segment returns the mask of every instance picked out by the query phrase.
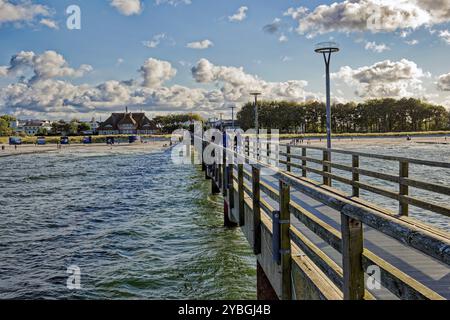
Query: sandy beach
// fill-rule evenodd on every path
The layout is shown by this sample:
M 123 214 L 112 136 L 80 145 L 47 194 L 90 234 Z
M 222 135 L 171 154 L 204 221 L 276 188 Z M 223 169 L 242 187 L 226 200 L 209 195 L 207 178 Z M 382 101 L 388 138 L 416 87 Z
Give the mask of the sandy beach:
M 4 150 L 0 149 L 0 157 L 4 157 L 28 154 L 48 153 L 71 152 L 75 153 L 86 152 L 117 152 L 148 152 L 158 150 L 162 150 L 169 146 L 169 140 L 165 140 L 161 141 L 153 141 L 145 143 L 139 143 L 129 144 L 127 143 L 117 144 L 110 146 L 103 143 L 95 144 L 80 144 L 62 145 L 59 149 L 57 145 L 51 144 L 39 146 L 35 145 L 23 145 L 17 146 L 17 150 L 14 146 L 6 145 L 1 145 L 0 147 L 5 146 Z
M 362 138 L 354 137 L 333 137 L 333 148 L 340 148 L 353 146 L 373 144 L 382 145 L 402 145 L 415 144 L 446 145 L 450 145 L 450 137 L 438 136 L 425 136 L 421 137 L 412 137 L 409 141 L 404 137 L 360 137 Z M 305 138 L 302 144 L 309 144 L 313 146 L 322 147 L 326 147 L 326 138 L 318 139 L 319 138 L 311 139 Z M 291 141 L 294 139 L 283 140 L 284 143 Z M 301 145 L 301 142 L 296 143 Z

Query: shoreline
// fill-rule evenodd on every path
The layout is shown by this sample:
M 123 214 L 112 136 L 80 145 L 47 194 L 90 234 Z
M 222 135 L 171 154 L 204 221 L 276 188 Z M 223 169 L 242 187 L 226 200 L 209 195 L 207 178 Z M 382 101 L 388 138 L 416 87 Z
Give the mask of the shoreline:
M 19 145 L 16 150 L 13 146 L 5 145 L 5 150 L 0 150 L 0 158 L 17 156 L 22 155 L 40 154 L 53 152 L 56 153 L 63 151 L 73 152 L 94 151 L 116 151 L 120 150 L 129 151 L 147 151 L 164 150 L 165 148 L 169 148 L 170 140 L 165 141 L 155 141 L 144 143 L 137 143 L 131 144 L 127 143 L 108 145 L 103 143 L 85 144 L 80 144 L 60 145 L 61 149 L 55 144 L 51 144 L 39 146 L 35 145 Z

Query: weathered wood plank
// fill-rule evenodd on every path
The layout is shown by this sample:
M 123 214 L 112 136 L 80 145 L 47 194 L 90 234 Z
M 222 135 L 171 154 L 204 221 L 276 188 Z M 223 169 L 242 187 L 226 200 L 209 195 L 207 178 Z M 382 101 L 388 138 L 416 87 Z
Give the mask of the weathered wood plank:
M 261 221 L 260 198 L 260 169 L 252 166 L 252 187 L 253 199 L 254 231 L 254 245 L 253 250 L 255 255 L 261 254 Z

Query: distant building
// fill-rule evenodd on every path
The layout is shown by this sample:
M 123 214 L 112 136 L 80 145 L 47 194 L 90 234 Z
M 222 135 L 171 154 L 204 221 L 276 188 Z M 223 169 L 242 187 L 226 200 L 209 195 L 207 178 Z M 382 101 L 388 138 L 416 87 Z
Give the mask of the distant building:
M 130 134 L 152 134 L 156 133 L 158 129 L 154 121 L 150 120 L 144 113 L 136 113 L 128 112 L 128 108 L 125 113 L 113 113 L 107 120 L 100 124 L 98 131 L 100 135 Z
M 42 130 L 47 130 L 45 131 L 50 132 L 52 128 L 52 124 L 50 121 L 44 120 L 28 120 L 24 121 L 17 120 L 10 122 L 10 126 L 12 130 L 16 133 L 20 133 L 22 132 L 28 135 L 32 136 L 38 134 L 38 132 Z

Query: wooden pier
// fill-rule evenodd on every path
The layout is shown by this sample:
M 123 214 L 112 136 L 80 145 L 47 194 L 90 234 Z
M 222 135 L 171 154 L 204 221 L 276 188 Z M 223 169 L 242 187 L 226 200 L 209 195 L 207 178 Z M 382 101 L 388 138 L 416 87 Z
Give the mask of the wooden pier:
M 448 218 L 450 214 L 448 203 L 437 203 L 412 193 L 418 190 L 450 197 L 450 187 L 411 178 L 410 173 L 411 166 L 422 166 L 439 170 L 444 174 L 450 174 L 450 163 L 421 160 L 341 150 L 332 150 L 301 145 L 280 144 L 272 146 L 263 140 L 258 148 L 247 137 L 241 150 L 234 148 L 227 149 L 217 146 L 222 160 L 210 165 L 202 164 L 206 179 L 211 179 L 211 193 L 221 193 L 224 198 L 224 223 L 226 227 L 241 227 L 257 258 L 257 287 L 258 299 L 309 300 L 314 299 L 343 300 L 405 299 L 412 300 L 445 300 L 450 298 L 450 233 L 419 221 L 409 216 L 411 206 Z M 398 174 L 390 174 L 360 167 L 362 161 L 382 161 L 398 167 Z M 375 194 L 397 203 L 398 209 L 394 211 L 362 199 L 362 192 Z M 396 190 L 382 188 L 379 184 L 368 182 L 366 177 L 396 185 Z M 202 140 L 193 154 L 198 157 L 210 143 Z M 349 193 L 332 186 L 336 183 L 349 186 Z M 348 164 L 331 160 L 338 156 L 348 158 Z

